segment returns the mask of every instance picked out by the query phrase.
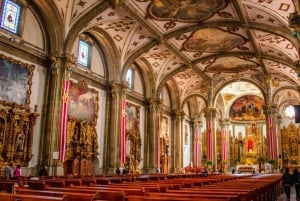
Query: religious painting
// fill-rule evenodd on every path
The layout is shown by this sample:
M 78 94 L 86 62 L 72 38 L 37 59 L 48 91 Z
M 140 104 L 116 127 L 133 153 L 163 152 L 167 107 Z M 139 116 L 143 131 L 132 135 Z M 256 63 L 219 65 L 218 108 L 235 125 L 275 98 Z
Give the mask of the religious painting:
M 211 72 L 216 72 L 233 73 L 242 72 L 247 70 L 256 68 L 259 65 L 253 61 L 242 58 L 231 56 L 229 57 L 225 57 L 216 59 L 210 64 L 206 67 L 206 71 Z
M 168 136 L 168 121 L 167 117 L 162 117 L 161 122 L 161 124 L 160 129 L 161 127 L 160 131 L 161 129 L 160 136 L 163 137 Z
M 30 105 L 30 99 L 32 80 L 33 73 L 34 67 L 33 65 L 26 64 L 9 57 L 3 56 L 5 55 L 0 55 L 0 100 L 10 102 L 14 102 L 20 105 Z
M 139 128 L 139 123 L 140 115 L 139 106 L 132 104 L 127 102 L 126 105 L 126 131 L 134 130 L 138 130 Z
M 246 43 L 246 40 L 242 35 L 230 32 L 231 31 L 221 29 L 219 28 L 205 28 L 199 30 L 195 32 L 186 40 L 182 46 L 182 49 L 187 51 L 196 52 L 218 53 L 222 52 L 226 52 L 235 48 L 241 48 L 242 45 Z
M 96 90 L 88 88 L 86 83 L 83 81 L 79 81 L 79 83 L 75 83 L 71 82 L 69 91 L 68 96 L 69 99 L 68 104 L 68 116 L 80 120 L 86 120 L 91 122 L 95 122 L 97 118 L 98 108 L 98 93 Z
M 148 10 L 148 15 L 153 18 L 159 20 L 164 20 L 166 21 L 171 20 L 175 20 L 183 22 L 197 22 L 205 20 L 211 17 L 215 13 L 227 6 L 227 0 L 175 0 L 171 1 L 167 0 L 153 0 L 151 4 L 149 5 Z
M 265 120 L 265 116 L 263 113 L 263 107 L 264 101 L 261 97 L 253 95 L 247 95 L 241 97 L 236 100 L 235 100 L 230 109 L 230 117 L 234 120 L 242 121 L 257 120 Z

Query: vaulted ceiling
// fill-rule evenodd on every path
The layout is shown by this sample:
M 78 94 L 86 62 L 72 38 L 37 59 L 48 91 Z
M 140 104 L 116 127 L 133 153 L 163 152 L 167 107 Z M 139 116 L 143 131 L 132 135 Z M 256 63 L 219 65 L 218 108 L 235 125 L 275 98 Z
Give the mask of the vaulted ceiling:
M 150 68 L 154 78 L 156 88 L 162 87 L 165 83 L 170 83 L 177 88 L 181 100 L 195 94 L 202 94 L 207 97 L 206 91 L 213 88 L 215 93 L 226 84 L 238 80 L 250 81 L 265 90 L 267 82 L 272 83 L 272 92 L 281 87 L 296 87 L 300 85 L 300 81 L 295 70 L 295 64 L 299 59 L 299 43 L 297 35 L 292 35 L 292 29 L 289 25 L 289 16 L 296 10 L 294 2 L 290 0 L 281 1 L 277 0 L 118 0 L 47 0 L 55 6 L 64 25 L 66 38 L 70 37 L 70 31 L 77 34 L 84 33 L 90 33 L 96 38 L 102 36 L 111 37 L 112 45 L 117 51 L 122 65 L 129 65 L 135 62 L 142 63 Z M 36 0 L 36 4 L 43 4 Z

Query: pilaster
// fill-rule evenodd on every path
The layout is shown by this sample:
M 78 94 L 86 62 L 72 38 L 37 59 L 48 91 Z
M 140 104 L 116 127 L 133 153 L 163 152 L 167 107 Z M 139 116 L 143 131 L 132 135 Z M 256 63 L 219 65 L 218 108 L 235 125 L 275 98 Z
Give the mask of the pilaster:
M 65 54 L 67 55 L 59 56 L 54 55 L 49 58 L 50 63 L 50 67 L 47 73 L 47 77 L 46 86 L 48 87 L 45 91 L 45 105 L 43 114 L 45 114 L 41 133 L 40 146 L 41 152 L 40 150 L 39 163 L 41 165 L 45 165 L 49 166 L 49 174 L 55 175 L 57 174 L 61 174 L 63 173 L 56 168 L 63 165 L 58 160 L 53 158 L 53 152 L 59 152 L 60 126 L 60 119 L 63 90 L 63 84 L 65 79 L 69 79 L 72 72 L 75 62 L 73 55 Z
M 158 99 L 150 99 L 148 100 L 147 121 L 148 122 L 147 127 L 147 134 L 145 137 L 145 160 L 144 158 L 145 171 L 148 173 L 155 173 L 160 166 L 160 135 L 159 131 L 161 114 L 161 106 L 162 104 L 161 99 L 156 98 Z
M 216 141 L 215 126 L 216 108 L 206 108 L 204 111 L 204 115 L 206 119 L 207 138 L 207 159 L 210 160 L 215 164 L 217 163 L 216 150 Z
M 178 173 L 183 166 L 183 128 L 184 112 L 181 110 L 175 110 L 174 112 L 173 110 L 172 121 L 172 134 L 171 139 L 172 137 L 171 144 L 171 172 L 175 172 Z
M 276 110 L 277 106 L 272 104 L 266 104 L 268 105 L 263 105 L 263 111 L 265 115 L 266 119 L 267 138 L 269 147 L 268 151 L 269 153 L 269 160 L 275 160 L 278 155 L 277 150 L 275 147 L 277 146 L 277 142 L 276 125 L 276 119 L 275 114 L 276 116 Z
M 105 131 L 106 130 L 107 135 L 104 137 L 105 142 L 104 162 L 104 167 L 107 167 L 106 173 L 114 173 L 115 168 L 120 166 L 122 162 L 121 161 L 121 135 L 125 134 L 121 132 L 122 119 L 125 115 L 125 108 L 126 100 L 126 92 L 127 86 L 122 83 L 117 83 L 113 81 L 110 84 L 111 88 L 110 91 L 110 95 L 107 101 L 109 106 L 110 106 L 105 118 L 107 123 Z

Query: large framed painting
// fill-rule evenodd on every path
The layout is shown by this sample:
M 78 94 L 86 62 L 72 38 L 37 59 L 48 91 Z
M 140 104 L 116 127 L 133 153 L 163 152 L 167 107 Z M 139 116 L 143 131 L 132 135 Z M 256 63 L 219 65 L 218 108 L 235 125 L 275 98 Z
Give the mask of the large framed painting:
M 98 92 L 94 89 L 88 88 L 87 84 L 83 81 L 82 80 L 77 83 L 71 81 L 70 83 L 70 87 L 68 95 L 69 99 L 68 104 L 68 116 L 69 116 L 75 119 L 82 120 L 86 120 L 90 122 L 96 122 L 98 114 L 98 100 L 99 102 Z
M 164 116 L 161 118 L 161 128 L 160 137 L 163 137 L 168 136 L 168 128 L 169 130 L 168 123 L 168 118 Z
M 24 63 L 20 61 L 4 55 L 0 54 L 0 101 L 4 101 L 9 102 L 16 103 L 20 105 L 29 106 L 30 102 L 31 89 L 33 73 L 34 69 L 34 65 Z
M 265 120 L 265 116 L 263 113 L 263 106 L 264 102 L 263 98 L 260 97 L 255 95 L 245 95 L 235 100 L 230 109 L 230 116 L 233 120 L 242 121 L 264 120 Z
M 139 129 L 140 111 L 139 109 L 140 107 L 136 105 L 132 104 L 128 102 L 126 104 L 126 131 L 140 130 Z

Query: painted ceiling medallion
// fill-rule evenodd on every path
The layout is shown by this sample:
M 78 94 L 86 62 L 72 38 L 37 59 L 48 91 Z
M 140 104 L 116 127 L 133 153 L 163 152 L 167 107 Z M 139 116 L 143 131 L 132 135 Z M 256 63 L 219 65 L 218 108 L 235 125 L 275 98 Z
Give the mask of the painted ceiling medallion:
M 224 57 L 216 59 L 216 60 L 206 67 L 206 71 L 210 72 L 214 72 L 233 73 L 242 72 L 251 69 L 255 68 L 259 65 L 253 61 L 237 57 L 229 56 L 231 57 Z
M 202 29 L 195 32 L 187 40 L 182 46 L 182 50 L 194 52 L 194 51 L 198 51 L 210 53 L 216 53 L 225 52 L 231 50 L 235 48 L 243 49 L 245 49 L 240 46 L 246 43 L 246 39 L 242 36 L 238 34 L 227 31 L 222 29 L 212 28 L 205 28 L 207 29 Z
M 197 22 L 205 20 L 212 16 L 215 13 L 227 6 L 227 0 L 153 0 L 151 4 L 149 5 L 148 10 L 148 15 L 153 18 L 158 20 L 167 21 L 193 22 Z

